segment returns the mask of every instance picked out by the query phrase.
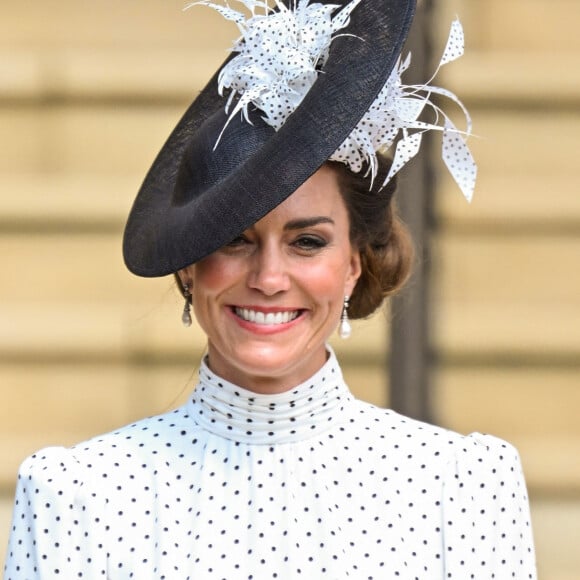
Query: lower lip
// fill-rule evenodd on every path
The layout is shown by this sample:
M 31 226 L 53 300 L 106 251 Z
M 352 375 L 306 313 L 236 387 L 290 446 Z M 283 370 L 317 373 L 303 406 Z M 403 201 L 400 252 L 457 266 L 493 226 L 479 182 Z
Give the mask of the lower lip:
M 227 308 L 227 311 L 231 317 L 235 320 L 240 327 L 255 334 L 264 335 L 271 335 L 287 331 L 297 325 L 303 317 L 305 311 L 300 311 L 297 317 L 287 323 L 273 324 L 269 325 L 259 324 L 249 321 L 243 319 L 236 314 L 232 308 Z

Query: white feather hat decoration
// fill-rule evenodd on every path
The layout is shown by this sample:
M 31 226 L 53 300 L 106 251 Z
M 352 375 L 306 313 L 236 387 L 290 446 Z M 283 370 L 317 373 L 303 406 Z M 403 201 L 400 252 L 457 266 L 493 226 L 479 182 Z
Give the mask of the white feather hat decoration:
M 252 105 L 260 109 L 266 122 L 278 131 L 313 86 L 325 61 L 331 43 L 348 23 L 351 13 L 362 0 L 353 0 L 339 10 L 340 6 L 299 0 L 290 8 L 278 0 L 273 9 L 261 0 L 239 0 L 251 14 L 247 19 L 243 13 L 207 0 L 203 0 L 186 6 L 204 5 L 210 7 L 238 25 L 242 34 L 231 50 L 237 53 L 222 69 L 219 76 L 219 92 L 230 90 L 227 107 L 230 119 L 240 112 L 248 119 L 248 106 Z M 393 163 L 384 185 L 419 152 L 423 132 L 436 130 L 442 132 L 442 159 L 467 200 L 472 200 L 477 172 L 477 167 L 465 140 L 473 130 L 470 115 L 459 99 L 450 91 L 430 84 L 442 66 L 463 56 L 465 35 L 458 19 L 452 23 L 446 47 L 433 77 L 423 85 L 405 85 L 401 77 L 411 64 L 411 54 L 399 59 L 385 85 L 356 127 L 330 158 L 348 165 L 353 172 L 360 172 L 366 164 L 373 179 L 376 174 L 376 152 L 394 147 Z M 456 127 L 447 114 L 430 99 L 434 95 L 447 98 L 457 105 L 464 115 L 466 128 L 462 130 Z M 429 110 L 433 118 L 429 121 L 421 120 Z

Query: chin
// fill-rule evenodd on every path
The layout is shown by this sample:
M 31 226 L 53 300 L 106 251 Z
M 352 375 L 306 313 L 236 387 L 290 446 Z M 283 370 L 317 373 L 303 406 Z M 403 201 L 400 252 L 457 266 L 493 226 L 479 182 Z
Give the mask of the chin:
M 251 347 L 246 349 L 242 349 L 239 355 L 239 359 L 240 367 L 244 367 L 250 372 L 258 376 L 269 377 L 273 378 L 284 373 L 290 369 L 300 365 L 300 360 L 303 359 L 302 350 L 291 352 L 292 348 L 275 345 L 264 345 L 260 347 Z
M 291 388 L 306 380 L 321 367 L 326 359 L 326 349 L 323 342 L 315 349 L 302 344 L 287 345 L 266 343 L 256 344 L 246 344 L 237 346 L 234 352 L 229 355 L 220 355 L 221 363 L 220 368 L 214 368 L 215 373 L 222 375 L 226 379 L 242 387 L 252 390 L 260 383 L 269 384 L 272 391 L 277 391 Z

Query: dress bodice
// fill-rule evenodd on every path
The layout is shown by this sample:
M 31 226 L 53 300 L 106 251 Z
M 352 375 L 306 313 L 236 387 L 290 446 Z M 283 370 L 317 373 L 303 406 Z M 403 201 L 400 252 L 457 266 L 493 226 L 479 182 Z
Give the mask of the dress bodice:
M 20 470 L 5 576 L 6 580 L 68 578 L 127 580 L 194 579 L 198 580 L 327 578 L 331 580 L 370 579 L 375 580 L 473 578 L 488 580 L 500 578 L 535 579 L 534 555 L 525 485 L 517 452 L 502 440 L 478 434 L 463 436 L 353 399 L 331 352 L 325 365 L 306 382 L 283 394 L 258 395 L 223 380 L 202 363 L 198 384 L 187 403 L 176 410 L 132 424 L 69 448 L 45 448 L 26 460 Z

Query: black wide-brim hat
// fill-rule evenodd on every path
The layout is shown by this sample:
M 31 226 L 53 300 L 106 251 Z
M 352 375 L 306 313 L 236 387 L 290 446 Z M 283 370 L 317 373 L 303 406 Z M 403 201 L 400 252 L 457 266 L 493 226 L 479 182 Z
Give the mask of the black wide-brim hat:
M 362 0 L 352 12 L 350 22 L 331 43 L 329 55 L 313 86 L 282 127 L 277 132 L 262 121 L 259 111 L 251 116 L 252 125 L 237 116 L 230 121 L 216 148 L 216 142 L 227 121 L 225 110 L 228 95 L 220 96 L 218 92 L 218 71 L 189 107 L 165 143 L 148 173 L 132 207 L 124 233 L 123 250 L 126 266 L 135 274 L 149 278 L 171 274 L 201 259 L 228 243 L 284 201 L 329 159 L 356 126 L 385 84 L 399 56 L 415 10 L 415 0 Z M 342 6 L 347 3 L 340 0 L 332 3 Z

